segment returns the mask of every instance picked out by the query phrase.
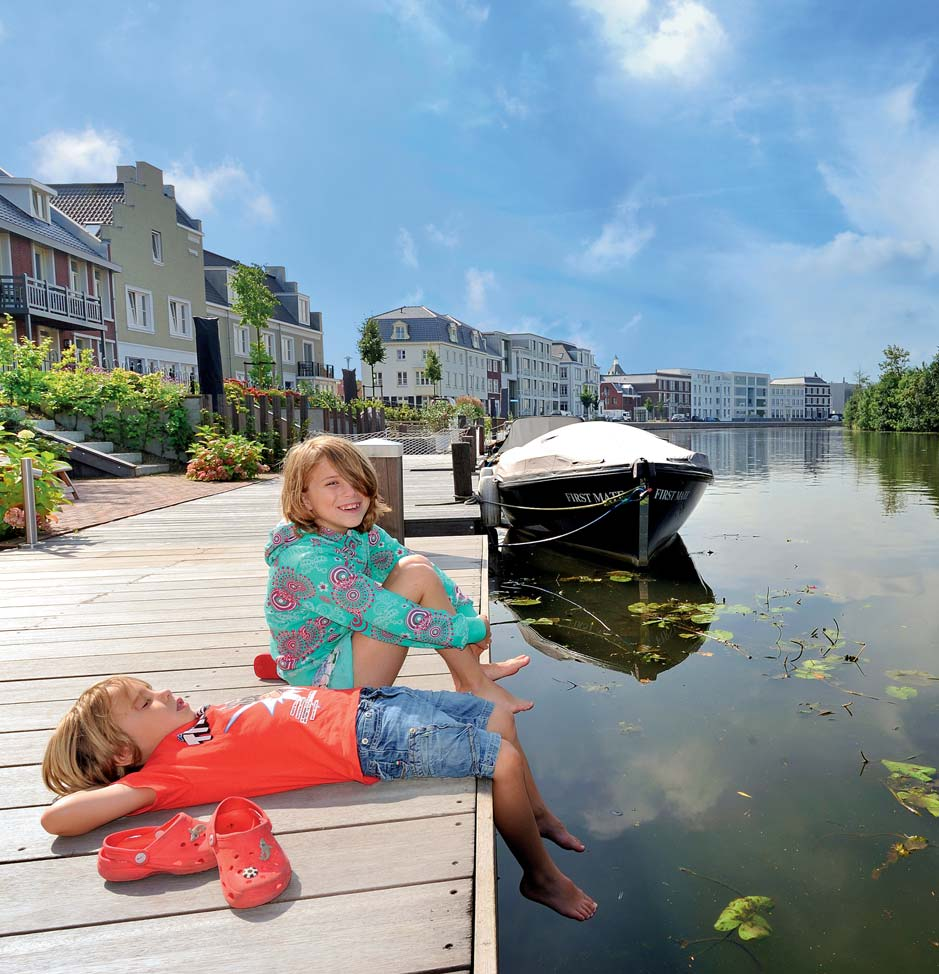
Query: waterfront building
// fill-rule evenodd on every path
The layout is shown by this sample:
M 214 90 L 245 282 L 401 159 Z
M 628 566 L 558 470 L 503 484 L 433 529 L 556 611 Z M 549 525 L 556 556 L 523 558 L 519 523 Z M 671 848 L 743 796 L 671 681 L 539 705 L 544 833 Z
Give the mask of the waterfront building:
M 196 376 L 197 366 L 193 317 L 206 314 L 202 256 L 202 221 L 193 218 L 176 202 L 174 187 L 163 182 L 163 171 L 139 160 L 135 165 L 117 166 L 115 182 L 52 184 L 57 194 L 55 205 L 110 249 L 111 259 L 121 266 L 114 273 L 114 313 L 117 347 L 117 365 L 142 374 L 159 371 L 181 382 Z
M 846 404 L 858 387 L 857 383 L 849 383 L 843 380 L 840 382 L 832 382 L 829 384 L 830 390 L 830 406 L 831 414 L 835 414 L 843 416 Z
M 642 398 L 629 383 L 604 379 L 599 384 L 600 415 L 605 419 L 630 421 L 638 418 L 636 414 L 637 408 L 641 408 Z
M 770 378 L 768 373 L 726 370 L 682 369 L 691 377 L 691 407 L 690 414 L 704 420 L 735 421 L 769 417 L 770 409 L 768 390 Z
M 772 379 L 770 385 L 770 418 L 791 419 L 827 420 L 831 412 L 831 400 L 829 383 L 816 375 Z
M 122 268 L 111 259 L 108 244 L 83 228 L 60 208 L 56 189 L 30 178 L 15 178 L 0 169 L 0 316 L 7 313 L 14 319 L 16 336 L 38 342 L 49 338 L 51 345 L 47 366 L 59 360 L 62 350 L 69 345 L 91 350 L 96 366 L 109 369 L 115 366 L 118 356 L 114 315 L 114 277 Z
M 336 391 L 333 366 L 324 364 L 322 312 L 310 312 L 310 296 L 300 291 L 297 282 L 288 280 L 285 266 L 265 266 L 265 284 L 278 301 L 268 321 L 268 329 L 261 332 L 261 339 L 274 364 L 275 374 L 285 389 L 295 388 L 301 379 L 318 391 Z M 252 329 L 241 324 L 241 319 L 231 308 L 235 295 L 230 283 L 238 261 L 205 250 L 203 287 L 208 314 L 219 319 L 219 337 L 223 368 L 227 376 L 247 380 L 250 368 L 250 347 L 257 339 Z
M 561 413 L 582 417 L 586 417 L 588 412 L 581 399 L 581 394 L 585 386 L 598 394 L 599 380 L 599 371 L 592 351 L 567 342 L 552 342 L 552 355 L 558 362 L 557 390 L 558 408 Z
M 675 415 L 691 415 L 691 377 L 687 370 L 677 369 L 661 369 L 648 373 L 626 373 L 622 368 L 616 356 L 609 372 L 603 375 L 601 381 L 630 384 L 639 398 L 639 408 L 644 411 L 637 418 L 645 418 L 646 410 L 665 419 Z
M 511 349 L 512 371 L 516 377 L 517 394 L 510 397 L 511 413 L 517 417 L 556 414 L 560 412 L 559 383 L 560 363 L 552 351 L 553 342 L 549 338 L 530 332 L 508 333 Z
M 382 341 L 386 348 L 385 361 L 375 366 L 375 385 L 372 389 L 371 367 L 362 362 L 360 366 L 363 384 L 369 394 L 389 405 L 407 404 L 416 407 L 424 406 L 437 396 L 453 400 L 464 395 L 476 397 L 485 403 L 489 396 L 489 383 L 492 361 L 496 356 L 496 349 L 491 349 L 483 333 L 450 315 L 438 313 L 423 306 L 405 306 L 373 316 L 379 326 Z M 432 349 L 440 360 L 442 377 L 438 389 L 426 378 L 425 357 Z

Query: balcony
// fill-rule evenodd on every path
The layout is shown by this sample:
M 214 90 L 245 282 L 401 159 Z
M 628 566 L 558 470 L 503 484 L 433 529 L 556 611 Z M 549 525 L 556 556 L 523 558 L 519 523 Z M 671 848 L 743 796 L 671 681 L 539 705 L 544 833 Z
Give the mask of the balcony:
M 102 322 L 101 303 L 99 299 L 60 285 L 56 285 L 25 275 L 1 275 L 0 280 L 0 312 L 37 314 L 68 322 L 78 322 L 100 326 Z
M 334 365 L 326 365 L 318 362 L 301 360 L 297 362 L 297 378 L 304 378 L 314 377 L 334 379 Z

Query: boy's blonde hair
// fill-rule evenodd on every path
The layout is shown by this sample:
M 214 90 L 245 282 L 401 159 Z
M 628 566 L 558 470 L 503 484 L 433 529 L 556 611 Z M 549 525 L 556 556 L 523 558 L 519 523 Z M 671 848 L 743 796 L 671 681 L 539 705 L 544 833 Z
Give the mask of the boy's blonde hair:
M 287 454 L 284 461 L 281 504 L 284 517 L 303 533 L 318 533 L 318 528 L 312 514 L 303 502 L 303 493 L 312 470 L 322 460 L 328 460 L 346 480 L 370 501 L 358 531 L 367 533 L 383 514 L 391 510 L 379 496 L 377 475 L 370 461 L 350 442 L 340 437 L 321 435 L 294 445 Z
M 60 722 L 47 746 L 42 767 L 42 777 L 47 788 L 58 796 L 110 784 L 143 764 L 139 747 L 113 720 L 114 691 L 131 693 L 145 682 L 128 676 L 114 676 L 101 681 L 84 691 Z

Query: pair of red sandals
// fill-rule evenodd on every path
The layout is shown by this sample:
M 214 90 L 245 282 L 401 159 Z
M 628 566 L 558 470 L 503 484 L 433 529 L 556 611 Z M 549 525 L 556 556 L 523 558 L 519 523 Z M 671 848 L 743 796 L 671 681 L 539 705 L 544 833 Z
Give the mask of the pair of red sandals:
M 288 859 L 273 834 L 270 821 L 262 809 L 247 798 L 230 797 L 220 803 L 208 822 L 193 818 L 185 812 L 179 813 L 162 826 L 131 829 L 114 833 L 105 839 L 98 856 L 98 873 L 107 881 L 126 881 L 139 879 L 161 872 L 182 875 L 218 868 L 223 894 L 234 909 L 246 909 L 267 903 L 284 890 L 290 881 L 291 869 Z

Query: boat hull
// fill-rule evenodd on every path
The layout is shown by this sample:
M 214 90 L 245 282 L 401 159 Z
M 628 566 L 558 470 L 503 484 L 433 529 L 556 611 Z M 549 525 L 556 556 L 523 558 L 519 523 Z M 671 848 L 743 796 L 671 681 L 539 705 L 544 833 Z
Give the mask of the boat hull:
M 713 476 L 709 469 L 680 464 L 657 463 L 652 470 L 641 464 L 638 470 L 625 466 L 560 474 L 552 477 L 515 478 L 499 483 L 499 497 L 504 518 L 512 528 L 530 538 L 592 552 L 600 552 L 615 559 L 638 565 L 650 560 L 670 543 L 695 508 Z M 646 557 L 642 557 L 640 509 L 644 506 L 634 499 L 606 509 L 598 503 L 625 492 L 630 492 L 643 485 L 650 488 L 647 505 L 648 519 Z

